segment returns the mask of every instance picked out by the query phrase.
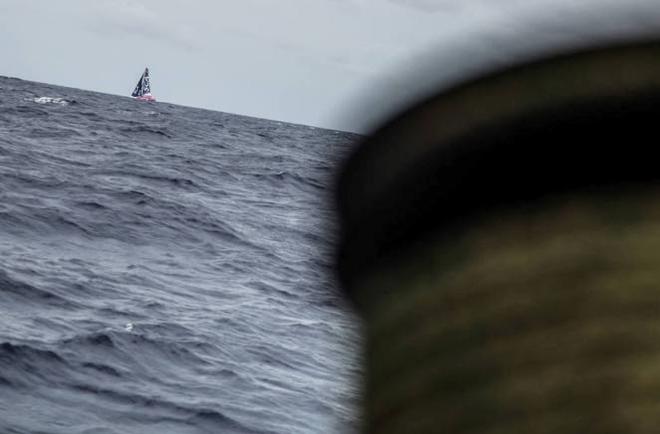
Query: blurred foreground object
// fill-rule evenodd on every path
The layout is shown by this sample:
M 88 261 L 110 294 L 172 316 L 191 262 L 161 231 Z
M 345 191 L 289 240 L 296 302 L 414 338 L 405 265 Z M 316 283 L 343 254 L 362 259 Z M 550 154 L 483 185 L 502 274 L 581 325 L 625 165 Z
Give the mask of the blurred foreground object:
M 365 320 L 368 346 L 366 354 L 365 431 L 377 433 L 653 433 L 660 427 L 660 164 L 655 152 L 660 145 L 660 42 L 652 41 L 596 48 L 524 64 L 445 91 L 401 114 L 371 135 L 348 161 L 339 179 L 338 194 L 342 228 L 339 267 L 343 283 Z

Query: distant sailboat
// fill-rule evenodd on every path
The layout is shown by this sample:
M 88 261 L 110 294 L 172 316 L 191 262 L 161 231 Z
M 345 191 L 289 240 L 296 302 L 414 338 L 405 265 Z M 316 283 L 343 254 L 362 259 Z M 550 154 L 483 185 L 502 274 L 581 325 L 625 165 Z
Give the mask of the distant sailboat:
M 155 97 L 151 93 L 149 72 L 148 68 L 146 68 L 139 80 L 131 96 L 138 100 L 149 101 L 156 101 Z

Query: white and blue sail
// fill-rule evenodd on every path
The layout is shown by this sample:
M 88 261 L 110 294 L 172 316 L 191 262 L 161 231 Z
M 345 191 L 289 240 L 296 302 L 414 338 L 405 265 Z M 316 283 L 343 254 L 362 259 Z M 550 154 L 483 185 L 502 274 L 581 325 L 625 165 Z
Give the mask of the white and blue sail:
M 149 70 L 150 69 L 146 68 L 139 80 L 133 92 L 132 93 L 132 97 L 142 100 L 155 101 L 155 97 L 151 93 L 151 88 L 150 81 Z

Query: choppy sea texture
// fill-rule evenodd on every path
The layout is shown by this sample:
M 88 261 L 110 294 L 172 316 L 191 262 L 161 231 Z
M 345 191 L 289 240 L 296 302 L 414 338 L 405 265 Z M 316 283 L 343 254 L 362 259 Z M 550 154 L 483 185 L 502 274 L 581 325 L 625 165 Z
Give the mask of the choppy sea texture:
M 339 294 L 332 270 L 335 235 L 334 211 L 328 198 L 334 169 L 358 138 L 351 134 L 160 103 L 144 103 L 125 98 L 0 77 L 0 433 L 107 433 L 342 433 L 356 430 L 360 382 L 359 338 L 356 319 Z

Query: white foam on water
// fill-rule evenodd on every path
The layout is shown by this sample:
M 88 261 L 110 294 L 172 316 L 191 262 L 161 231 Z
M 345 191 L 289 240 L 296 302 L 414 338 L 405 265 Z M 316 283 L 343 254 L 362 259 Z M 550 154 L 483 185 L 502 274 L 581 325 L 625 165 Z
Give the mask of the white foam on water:
M 51 97 L 41 96 L 43 97 L 38 97 L 31 100 L 34 102 L 40 104 L 54 104 L 66 106 L 70 102 L 62 98 L 56 97 Z

